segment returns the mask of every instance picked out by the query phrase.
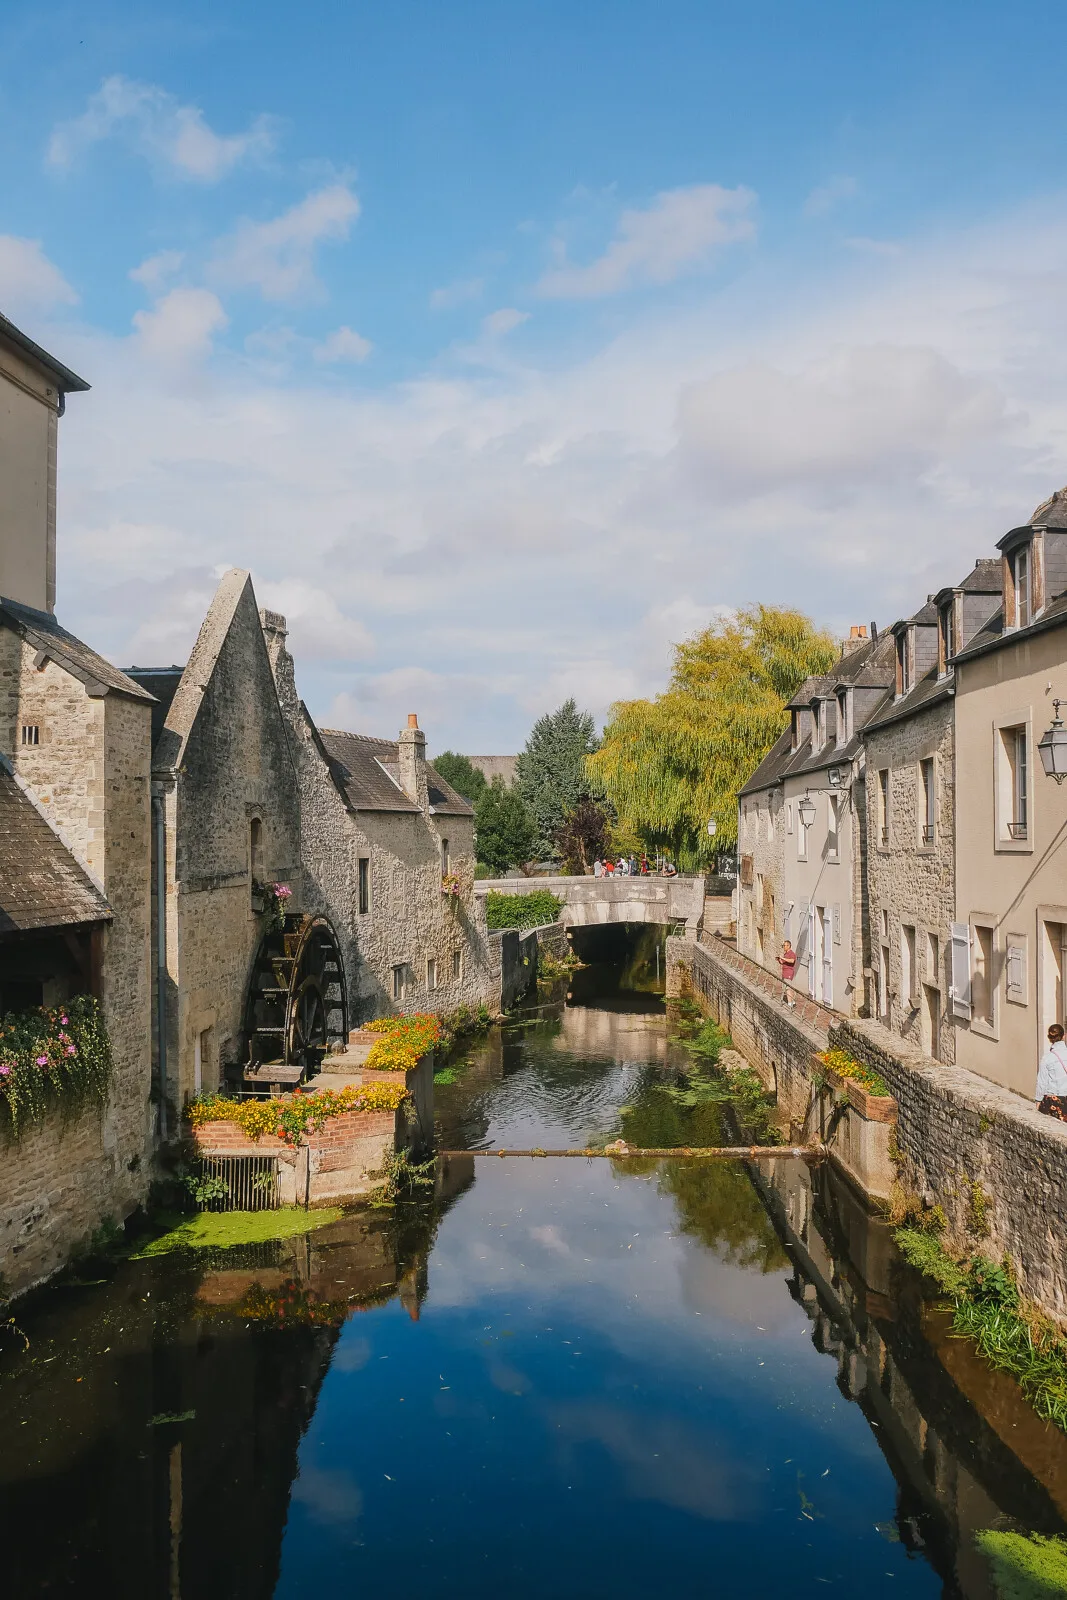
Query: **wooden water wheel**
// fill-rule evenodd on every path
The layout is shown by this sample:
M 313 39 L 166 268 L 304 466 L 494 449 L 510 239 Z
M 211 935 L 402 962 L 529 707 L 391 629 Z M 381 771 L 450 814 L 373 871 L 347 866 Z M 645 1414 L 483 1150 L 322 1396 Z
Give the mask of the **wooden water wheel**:
M 253 963 L 245 1010 L 244 1032 L 247 1043 L 245 1086 L 295 1084 L 317 1070 L 331 1045 L 348 1041 L 347 995 L 340 948 L 332 926 L 325 917 L 288 914 L 283 927 L 264 934 Z

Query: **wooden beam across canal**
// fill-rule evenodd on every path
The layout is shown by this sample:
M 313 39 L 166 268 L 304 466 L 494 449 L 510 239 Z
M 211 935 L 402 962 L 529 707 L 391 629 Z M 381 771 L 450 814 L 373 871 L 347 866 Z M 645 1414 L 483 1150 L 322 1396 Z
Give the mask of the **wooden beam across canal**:
M 503 1148 L 464 1150 L 440 1150 L 437 1155 L 444 1160 L 462 1157 L 521 1158 L 604 1158 L 615 1159 L 646 1158 L 722 1159 L 743 1160 L 767 1158 L 776 1159 L 787 1158 L 821 1162 L 829 1152 L 823 1143 L 800 1146 L 744 1146 L 647 1148 L 627 1146 L 612 1146 L 597 1148 L 546 1149 L 542 1148 L 513 1149 Z

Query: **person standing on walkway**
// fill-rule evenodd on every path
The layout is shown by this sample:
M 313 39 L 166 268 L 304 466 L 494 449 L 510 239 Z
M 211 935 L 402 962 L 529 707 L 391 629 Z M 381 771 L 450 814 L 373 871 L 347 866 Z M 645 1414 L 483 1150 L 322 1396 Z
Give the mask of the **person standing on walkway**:
M 1035 1096 L 1039 1111 L 1067 1123 L 1067 1047 L 1064 1027 L 1059 1023 L 1052 1023 L 1048 1030 L 1049 1047 L 1039 1063 Z

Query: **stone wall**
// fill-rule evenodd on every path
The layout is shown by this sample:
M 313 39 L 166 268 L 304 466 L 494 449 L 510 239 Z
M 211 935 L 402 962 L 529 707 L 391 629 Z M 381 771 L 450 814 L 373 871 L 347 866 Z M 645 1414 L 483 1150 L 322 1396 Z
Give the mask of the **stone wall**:
M 833 1045 L 844 1048 L 882 1074 L 896 1102 L 897 1120 L 893 1143 L 899 1182 L 929 1206 L 942 1206 L 948 1223 L 948 1242 L 961 1249 L 1011 1257 L 1024 1292 L 1058 1317 L 1067 1317 L 1067 1252 L 1063 1247 L 1061 1218 L 1067 1214 L 1067 1126 L 1038 1113 L 1033 1103 L 964 1069 L 935 1062 L 874 1021 L 841 1017 L 801 1001 L 793 1011 L 781 1005 L 781 987 L 726 945 L 716 953 L 679 937 L 667 943 L 668 997 L 690 992 L 731 1034 L 735 1044 L 778 1095 L 780 1106 L 792 1117 L 802 1116 L 811 1099 L 811 1054 Z M 836 1136 L 831 1152 L 853 1179 L 862 1183 L 862 1173 L 848 1155 L 858 1131 L 847 1127 Z
M 856 1019 L 842 1022 L 833 1029 L 831 1039 L 882 1073 L 899 1104 L 897 1137 L 903 1182 L 923 1197 L 926 1204 L 942 1206 L 955 1244 L 996 1256 L 1007 1254 L 1015 1265 L 1023 1291 L 1060 1317 L 1067 1317 L 1067 1252 L 1064 1248 L 1062 1219 L 1067 1215 L 1067 1126 L 1040 1114 L 1032 1102 L 965 1069 L 934 1062 L 875 1022 Z
M 328 916 L 338 935 L 346 968 L 352 1025 L 393 1011 L 448 1011 L 462 1004 L 499 1004 L 499 956 L 489 945 L 483 917 L 473 901 L 474 865 L 473 819 L 409 812 L 351 811 L 335 784 L 316 730 L 296 692 L 292 658 L 286 649 L 282 618 L 269 625 L 268 640 L 280 698 L 299 775 L 304 909 Z M 460 879 L 461 893 L 456 897 L 441 894 L 441 835 L 449 840 L 450 866 Z M 367 913 L 359 912 L 358 865 L 361 856 L 370 861 L 370 904 Z M 413 974 L 408 991 L 400 1001 L 392 997 L 392 969 L 403 963 Z M 436 987 L 429 988 L 427 962 L 436 963 Z
M 519 896 L 547 889 L 564 902 L 559 916 L 565 926 L 582 926 L 612 923 L 684 923 L 688 932 L 695 936 L 700 930 L 704 911 L 705 881 L 703 877 L 616 876 L 600 878 L 585 876 L 551 876 L 528 878 L 481 879 L 474 886 L 475 901 L 483 901 L 490 892 Z
M 949 1005 L 949 925 L 955 919 L 953 702 L 950 698 L 922 713 L 876 727 L 866 733 L 867 779 L 867 878 L 869 938 L 867 1012 L 900 1037 L 946 1063 L 954 1061 L 955 1033 Z M 920 833 L 925 820 L 920 762 L 928 757 L 935 761 L 937 804 L 934 842 L 926 845 Z M 915 929 L 917 966 L 912 986 L 918 1005 L 902 992 L 903 926 Z M 881 845 L 879 814 L 879 771 L 889 773 L 889 842 Z M 888 950 L 888 1010 L 879 1007 L 879 974 Z

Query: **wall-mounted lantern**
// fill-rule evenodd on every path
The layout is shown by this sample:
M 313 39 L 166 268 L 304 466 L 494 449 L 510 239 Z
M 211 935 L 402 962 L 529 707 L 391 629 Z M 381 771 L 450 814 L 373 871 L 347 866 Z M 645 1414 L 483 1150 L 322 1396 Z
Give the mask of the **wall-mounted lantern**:
M 1053 778 L 1060 785 L 1067 776 L 1067 729 L 1059 715 L 1060 699 L 1054 699 L 1053 703 L 1055 715 L 1052 724 L 1043 735 L 1038 744 L 1038 749 L 1045 775 Z
M 808 829 L 813 825 L 816 815 L 816 808 L 814 802 L 806 792 L 804 796 L 798 803 L 798 816 L 803 826 Z
M 707 824 L 707 832 L 710 837 L 715 837 L 717 833 L 717 823 L 715 818 L 710 818 Z

